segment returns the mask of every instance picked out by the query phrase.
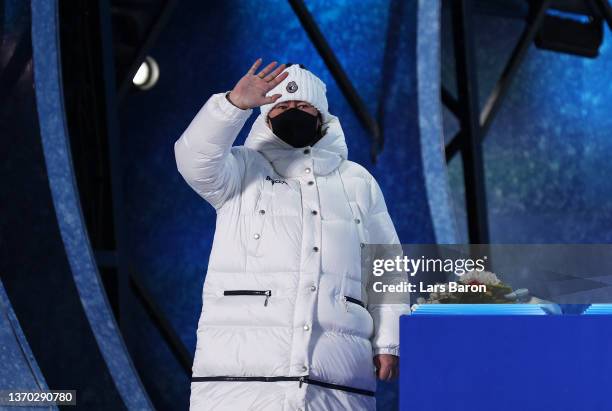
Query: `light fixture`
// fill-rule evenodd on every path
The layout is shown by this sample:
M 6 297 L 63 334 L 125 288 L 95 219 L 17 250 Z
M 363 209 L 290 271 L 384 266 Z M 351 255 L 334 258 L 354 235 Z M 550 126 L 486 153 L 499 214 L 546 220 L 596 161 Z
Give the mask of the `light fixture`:
M 600 12 L 592 7 L 589 2 L 579 1 L 555 0 L 548 11 L 535 38 L 535 44 L 538 48 L 592 58 L 598 57 L 603 40 L 603 19 Z
M 159 67 L 156 61 L 151 57 L 147 56 L 142 63 L 133 78 L 132 82 L 138 89 L 143 90 L 148 90 L 152 88 L 157 82 L 159 78 Z

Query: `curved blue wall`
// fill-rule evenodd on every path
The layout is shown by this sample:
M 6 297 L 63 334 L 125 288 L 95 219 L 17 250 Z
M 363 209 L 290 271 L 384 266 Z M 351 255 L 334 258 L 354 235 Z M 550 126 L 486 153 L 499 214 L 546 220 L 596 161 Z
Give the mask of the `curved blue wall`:
M 127 409 L 153 409 L 133 367 L 106 296 L 97 268 L 81 209 L 71 156 L 63 103 L 57 1 L 37 2 L 32 4 L 32 36 L 35 85 L 41 137 L 51 192 L 61 235 L 76 287 L 91 329 L 117 389 Z
M 3 365 L 0 369 L 0 386 L 4 390 L 47 390 L 48 386 L 33 354 L 13 309 L 5 289 L 0 280 L 0 363 Z M 50 406 L 45 409 L 57 410 L 57 406 Z M 35 407 L 28 407 L 29 410 Z
M 55 2 L 35 2 L 34 19 L 29 1 L 8 0 L 0 3 L 0 149 L 0 243 L 0 274 L 15 317 L 2 325 L 3 332 L 17 332 L 17 320 L 23 333 L 18 339 L 25 356 L 34 357 L 42 375 L 37 377 L 34 360 L 4 359 L 1 363 L 2 373 L 11 372 L 9 383 L 3 378 L 2 388 L 16 387 L 10 383 L 33 388 L 35 383 L 42 389 L 45 381 L 51 389 L 77 389 L 77 403 L 88 410 L 126 409 L 93 332 L 77 289 L 56 213 L 63 213 L 69 223 L 79 218 L 79 207 L 66 207 L 59 202 L 55 208 L 40 131 L 48 124 L 39 123 L 39 112 L 47 110 L 47 120 L 53 122 L 62 119 L 63 113 L 56 103 L 58 87 L 57 60 L 45 58 L 57 54 L 57 44 L 54 29 L 56 25 Z M 39 63 L 50 71 L 40 74 L 41 66 L 37 66 L 36 80 L 42 81 L 46 74 L 55 78 L 47 84 L 47 88 L 35 84 L 35 66 Z M 33 48 L 32 38 L 38 40 L 37 46 L 45 48 L 34 65 L 32 61 Z M 29 384 L 11 367 L 18 367 L 37 380 Z M 11 347 L 3 340 L 3 354 L 10 355 Z M 60 144 L 64 134 L 49 136 Z M 67 151 L 65 145 L 57 144 L 55 149 Z M 36 20 L 36 31 L 32 33 L 32 20 Z M 54 131 L 45 128 L 46 136 Z M 25 339 L 31 351 L 31 356 L 26 347 Z M 99 325 L 106 328 L 106 323 L 101 321 Z M 2 298 L 4 308 L 8 299 Z M 96 309 L 95 303 L 88 308 Z

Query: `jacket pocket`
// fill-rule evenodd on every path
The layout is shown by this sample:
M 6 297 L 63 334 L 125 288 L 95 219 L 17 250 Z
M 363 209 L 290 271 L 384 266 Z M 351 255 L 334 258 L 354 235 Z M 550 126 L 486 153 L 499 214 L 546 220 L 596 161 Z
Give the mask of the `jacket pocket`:
M 346 311 L 350 310 L 349 309 L 349 304 L 353 304 L 358 305 L 365 309 L 366 309 L 366 305 L 360 300 L 359 299 L 348 296 L 344 295 L 346 296 L 341 297 L 344 303 Z
M 225 290 L 223 293 L 224 296 L 265 296 L 264 306 L 268 306 L 268 300 L 271 295 L 271 290 Z
M 363 332 L 369 336 L 366 338 L 371 338 L 374 330 L 374 322 L 373 318 L 371 314 L 367 308 L 367 304 L 360 300 L 356 298 L 347 295 L 343 295 L 342 298 L 347 314 L 353 316 L 360 318 L 359 325 L 355 328 L 363 331 L 364 330 L 368 330 L 368 332 Z

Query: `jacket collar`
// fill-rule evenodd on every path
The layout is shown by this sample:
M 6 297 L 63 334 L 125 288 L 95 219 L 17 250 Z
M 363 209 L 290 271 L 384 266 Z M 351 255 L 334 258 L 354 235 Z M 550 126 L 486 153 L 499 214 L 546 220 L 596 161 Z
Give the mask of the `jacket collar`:
M 310 153 L 305 155 L 304 148 L 295 148 L 277 137 L 265 123 L 264 117 L 260 114 L 256 119 L 243 145 L 259 152 L 270 162 L 277 173 L 284 177 L 297 177 L 309 175 L 308 169 L 316 175 L 326 175 L 337 169 L 341 162 L 347 159 L 348 152 L 343 131 L 337 116 L 330 115 L 327 121 L 323 124 L 324 136 L 310 148 Z

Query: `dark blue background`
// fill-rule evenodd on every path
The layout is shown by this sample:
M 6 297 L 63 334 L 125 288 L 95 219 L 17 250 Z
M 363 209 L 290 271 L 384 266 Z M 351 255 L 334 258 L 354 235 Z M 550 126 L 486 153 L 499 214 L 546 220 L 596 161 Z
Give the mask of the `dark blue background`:
M 201 307 L 201 292 L 214 231 L 215 211 L 188 187 L 176 170 L 172 145 L 210 95 L 230 89 L 257 57 L 302 63 L 327 83 L 330 111 L 340 117 L 347 139 L 349 158 L 367 167 L 379 181 L 402 243 L 429 243 L 435 241 L 423 179 L 418 123 L 416 62 L 417 0 L 310 1 L 306 4 L 371 113 L 380 117 L 386 145 L 377 165 L 369 161 L 369 139 L 286 1 L 229 0 L 220 2 L 180 1 L 150 54 L 160 63 L 161 79 L 151 91 L 128 94 L 120 108 L 122 164 L 131 262 L 191 353 L 195 349 L 196 326 Z M 608 28 L 599 58 L 592 60 L 531 48 L 484 143 L 487 197 L 492 242 L 541 243 L 611 242 L 612 182 L 610 178 L 612 77 L 612 48 Z M 79 387 L 87 399 L 95 396 L 98 388 L 110 404 L 119 402 L 81 309 L 58 232 L 42 155 L 32 83 L 32 67 L 27 65 L 0 104 L 2 171 L 2 196 L 0 264 L 5 284 L 47 381 L 66 381 L 66 388 Z M 185 405 L 189 395 L 189 380 L 140 306 L 134 304 L 125 340 L 152 398 L 162 409 Z M 497 79 L 523 26 L 519 20 L 477 16 L 475 25 L 481 103 Z M 28 2 L 5 1 L 3 51 L 30 29 Z M 449 172 L 458 224 L 466 241 L 461 165 L 459 156 L 451 162 Z M 449 15 L 445 12 L 443 28 L 442 79 L 454 91 Z M 396 408 L 393 383 L 380 390 L 379 408 L 387 411 Z M 447 140 L 457 130 L 457 122 L 445 111 L 445 133 Z M 408 355 L 402 373 L 418 379 L 419 369 Z M 73 325 L 60 333 L 47 333 L 45 327 L 59 328 L 65 320 Z M 237 140 L 240 145 L 255 117 L 255 113 Z M 71 367 L 55 368 L 58 357 Z M 441 345 L 442 356 L 457 349 Z M 406 350 L 421 349 L 412 343 Z M 460 367 L 447 372 L 462 373 Z
M 612 187 L 610 155 L 612 151 L 612 35 L 606 25 L 599 58 L 591 59 L 553 52 L 530 47 L 493 124 L 483 146 L 491 243 L 612 243 Z M 481 105 L 485 101 L 498 78 L 524 26 L 521 20 L 488 16 L 475 16 L 475 38 Z M 466 239 L 461 160 L 458 156 L 449 163 L 449 174 L 458 220 L 462 228 L 464 243 Z M 450 16 L 445 12 L 443 28 L 443 82 L 454 91 L 454 77 Z M 457 122 L 445 109 L 445 135 L 448 140 L 457 131 Z

